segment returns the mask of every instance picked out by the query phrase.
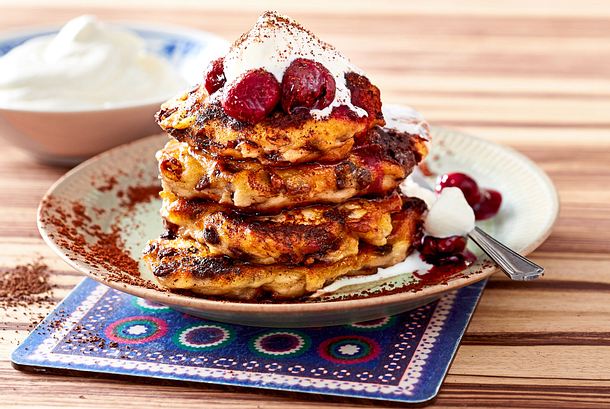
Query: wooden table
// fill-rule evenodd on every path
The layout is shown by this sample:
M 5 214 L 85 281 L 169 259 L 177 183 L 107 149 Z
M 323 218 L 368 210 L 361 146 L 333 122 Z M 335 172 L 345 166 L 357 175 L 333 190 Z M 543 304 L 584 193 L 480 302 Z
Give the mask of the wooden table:
M 151 22 L 180 24 L 216 32 L 230 39 L 245 31 L 261 11 L 273 7 L 293 16 L 352 58 L 380 87 L 385 101 L 411 104 L 423 112 L 431 123 L 457 128 L 514 147 L 536 161 L 554 180 L 561 196 L 561 216 L 551 237 L 531 256 L 549 271 L 542 281 L 523 284 L 511 282 L 499 273 L 492 278 L 434 407 L 536 407 L 595 408 L 610 407 L 610 4 L 591 0 L 534 2 L 527 0 L 504 2 L 469 1 L 399 2 L 318 1 L 287 5 L 274 0 L 265 6 L 225 0 L 207 5 L 192 1 L 185 12 L 173 3 L 157 1 L 109 6 L 101 2 L 87 10 L 63 2 L 1 6 L 0 25 L 4 30 L 25 25 L 60 23 L 85 11 L 110 19 L 136 19 Z M 0 405 L 26 406 L 87 407 L 158 406 L 205 408 L 283 408 L 376 406 L 358 401 L 207 386 L 191 387 L 75 377 L 29 375 L 10 368 L 9 354 L 27 334 L 28 324 L 38 311 L 9 310 L 0 317 Z M 41 255 L 53 271 L 54 299 L 60 300 L 81 278 L 45 246 L 36 230 L 35 209 L 45 190 L 65 171 L 34 163 L 22 152 L 10 146 L 3 146 L 0 158 L 0 265 L 13 266 Z

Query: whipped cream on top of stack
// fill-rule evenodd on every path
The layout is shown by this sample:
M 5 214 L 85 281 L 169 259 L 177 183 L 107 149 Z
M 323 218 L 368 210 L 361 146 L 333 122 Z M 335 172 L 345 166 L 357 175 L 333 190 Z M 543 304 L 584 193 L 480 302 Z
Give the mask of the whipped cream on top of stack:
M 334 108 L 344 105 L 361 117 L 367 116 L 367 111 L 351 104 L 351 91 L 346 87 L 345 74 L 351 72 L 363 74 L 361 70 L 354 65 L 345 57 L 333 47 L 321 40 L 294 20 L 274 12 L 265 12 L 259 18 L 251 30 L 241 36 L 233 45 L 224 58 L 224 74 L 227 82 L 223 87 L 210 96 L 210 101 L 219 100 L 243 75 L 252 70 L 262 68 L 272 74 L 280 83 L 286 70 L 292 61 L 298 58 L 305 58 L 318 62 L 328 69 L 335 81 L 336 87 L 335 97 L 330 105 L 322 109 L 313 109 L 309 112 L 315 118 L 323 118 L 328 117 Z

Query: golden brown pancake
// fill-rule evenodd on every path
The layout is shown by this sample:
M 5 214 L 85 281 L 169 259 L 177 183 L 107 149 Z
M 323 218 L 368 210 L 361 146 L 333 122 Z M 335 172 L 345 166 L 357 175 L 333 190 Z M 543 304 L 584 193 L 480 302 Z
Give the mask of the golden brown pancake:
M 429 129 L 421 116 L 410 109 L 387 110 L 387 130 L 378 88 L 340 53 L 289 18 L 270 12 L 263 14 L 252 29 L 237 40 L 226 55 L 213 61 L 203 77 L 203 83 L 163 104 L 155 119 L 172 140 L 156 154 L 163 187 L 161 214 L 167 230 L 159 239 L 150 241 L 143 258 L 162 286 L 170 290 L 187 290 L 197 294 L 253 301 L 268 296 L 279 299 L 300 297 L 317 290 L 342 276 L 373 273 L 379 267 L 386 267 L 402 261 L 421 240 L 426 205 L 421 200 L 402 196 L 399 185 L 428 154 Z
M 290 114 L 286 114 L 279 108 L 262 121 L 255 124 L 241 122 L 227 115 L 218 101 L 209 101 L 207 92 L 201 84 L 188 92 L 164 103 L 157 115 L 157 120 L 162 129 L 179 141 L 188 143 L 194 150 L 207 152 L 211 154 L 239 159 L 254 158 L 266 164 L 297 163 L 313 161 L 335 161 L 343 159 L 347 155 L 354 143 L 354 137 L 374 126 L 384 124 L 378 90 L 366 77 L 353 73 L 348 73 L 345 78 L 349 89 L 357 89 L 362 105 L 369 115 L 360 117 L 345 106 L 336 107 L 329 117 L 320 119 L 312 117 L 308 110 L 297 110 Z
M 352 199 L 338 205 L 317 205 L 286 210 L 274 215 L 245 215 L 224 206 L 206 201 L 181 199 L 169 192 L 165 191 L 161 193 L 163 200 L 161 214 L 173 229 L 174 233 L 181 237 L 194 239 L 206 246 L 211 256 L 221 255 L 258 264 L 297 263 L 311 264 L 317 261 L 333 262 L 358 253 L 359 243 L 365 243 L 375 246 L 383 246 L 392 232 L 392 217 L 402 211 L 403 200 L 397 192 L 383 198 L 375 199 Z
M 240 160 L 224 159 L 193 151 L 188 144 L 171 140 L 157 155 L 160 173 L 164 189 L 186 199 L 201 198 L 236 207 L 245 212 L 273 212 L 282 208 L 300 206 L 316 203 L 338 203 L 356 196 L 373 195 L 383 196 L 396 189 L 401 182 L 427 154 L 427 147 L 424 140 L 418 136 L 375 127 L 355 140 L 356 144 L 345 159 L 332 163 L 314 163 L 277 167 L 262 164 L 255 160 Z
M 392 220 L 393 229 L 385 246 L 379 247 L 368 245 L 362 245 L 357 254 L 346 257 L 336 262 L 316 262 L 308 265 L 300 264 L 283 264 L 259 265 L 223 256 L 212 256 L 208 247 L 193 239 L 180 237 L 158 239 L 151 241 L 145 251 L 144 260 L 152 271 L 161 285 L 172 290 L 189 290 L 197 294 L 253 301 L 260 297 L 269 295 L 276 299 L 296 298 L 315 291 L 339 277 L 348 275 L 372 273 L 379 267 L 386 267 L 402 261 L 412 250 L 413 244 L 420 239 L 422 218 L 426 206 L 419 199 L 409 199 L 404 202 L 403 210 L 395 215 Z

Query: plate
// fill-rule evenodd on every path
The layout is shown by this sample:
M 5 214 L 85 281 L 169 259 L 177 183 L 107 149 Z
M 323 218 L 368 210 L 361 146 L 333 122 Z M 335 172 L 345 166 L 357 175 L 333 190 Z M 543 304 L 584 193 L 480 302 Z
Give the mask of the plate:
M 347 288 L 336 298 L 282 303 L 252 303 L 209 299 L 164 291 L 151 284 L 151 275 L 141 261 L 137 265 L 127 257 L 106 256 L 107 252 L 120 252 L 122 248 L 108 247 L 115 239 L 134 260 L 138 260 L 147 241 L 158 236 L 163 231 L 159 212 L 161 201 L 145 192 L 155 192 L 154 186 L 158 185 L 158 172 L 154 153 L 168 140 L 166 135 L 156 135 L 124 145 L 101 154 L 73 169 L 52 186 L 42 201 L 38 213 L 38 227 L 43 238 L 68 264 L 90 277 L 113 288 L 150 300 L 162 303 L 192 315 L 223 322 L 266 327 L 307 327 L 333 325 L 370 320 L 410 310 L 436 299 L 445 293 L 487 278 L 498 269 L 479 251 L 477 261 L 460 275 L 442 284 L 421 285 L 417 292 L 408 290 L 416 278 L 406 273 L 383 282 L 368 283 L 366 288 Z M 530 253 L 548 237 L 558 214 L 558 200 L 556 190 L 547 175 L 529 159 L 513 150 L 464 133 L 442 128 L 432 128 L 433 148 L 428 161 L 430 169 L 437 173 L 460 171 L 470 174 L 483 186 L 492 187 L 502 192 L 504 200 L 500 213 L 482 226 L 497 238 L 523 255 Z M 135 280 L 127 271 L 139 270 L 143 278 Z M 383 288 L 392 288 L 392 291 L 378 291 Z

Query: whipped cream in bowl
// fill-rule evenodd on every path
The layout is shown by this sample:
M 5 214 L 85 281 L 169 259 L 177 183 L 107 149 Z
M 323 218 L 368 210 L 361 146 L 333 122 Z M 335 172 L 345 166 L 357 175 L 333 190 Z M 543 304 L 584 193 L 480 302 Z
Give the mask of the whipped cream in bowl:
M 160 101 L 174 94 L 187 84 L 168 60 L 147 50 L 145 41 L 132 32 L 100 21 L 94 17 L 85 15 L 71 20 L 57 33 L 33 38 L 14 48 L 0 58 L 0 106 L 10 108 L 58 111 L 66 111 L 114 108 L 137 104 Z
M 0 134 L 42 161 L 55 163 L 72 164 L 112 147 L 159 131 L 153 117 L 160 103 L 186 86 L 200 80 L 202 66 L 226 51 L 228 43 L 215 35 L 195 30 L 169 27 L 159 27 L 136 23 L 109 23 L 100 21 L 92 16 L 80 16 L 59 27 L 28 29 L 0 35 Z

